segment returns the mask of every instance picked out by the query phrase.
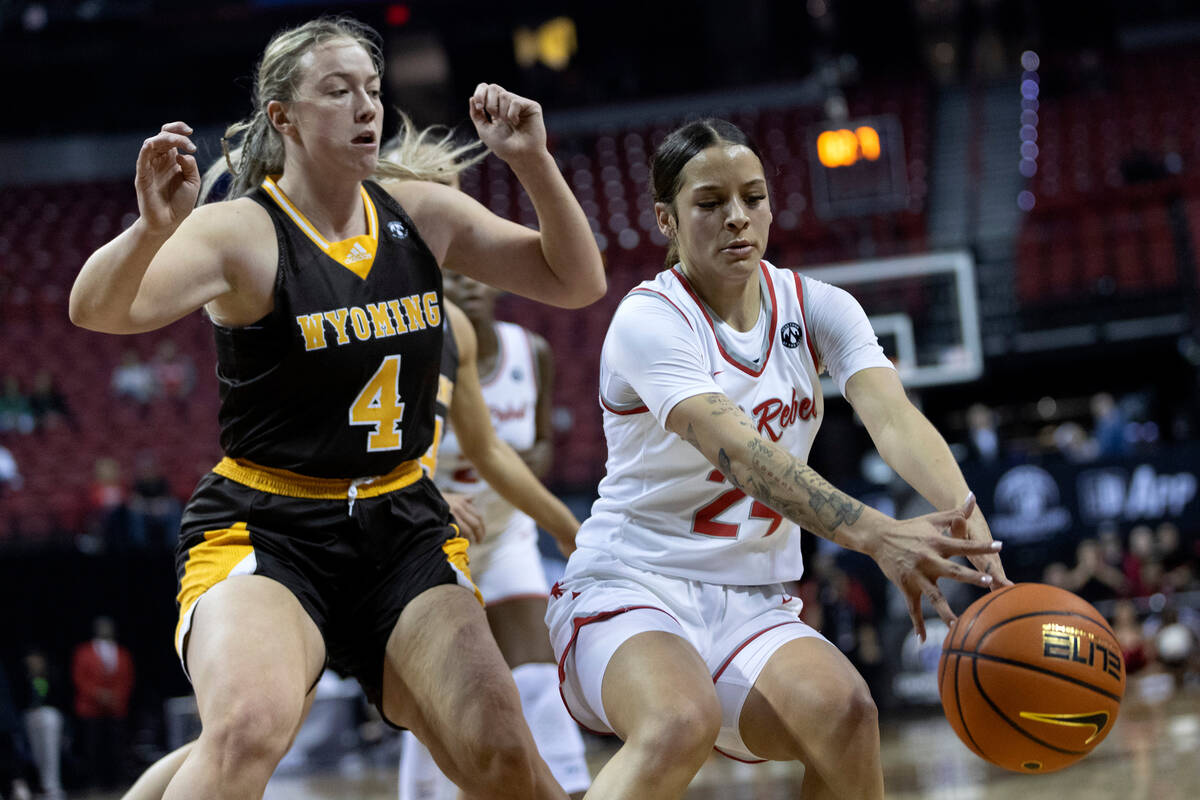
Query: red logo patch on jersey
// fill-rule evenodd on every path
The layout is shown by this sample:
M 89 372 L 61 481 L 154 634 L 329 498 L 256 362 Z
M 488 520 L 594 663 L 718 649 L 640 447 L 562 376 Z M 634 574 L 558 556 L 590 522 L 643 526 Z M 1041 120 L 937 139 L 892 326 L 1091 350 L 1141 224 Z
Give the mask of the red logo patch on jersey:
M 773 441 L 777 441 L 781 438 L 784 429 L 794 424 L 798 420 L 807 420 L 816 417 L 816 406 L 808 396 L 798 400 L 795 388 L 793 388 L 790 403 L 785 404 L 782 399 L 774 398 L 765 401 L 754 407 L 752 414 L 757 418 L 757 429 L 760 434 L 764 433 Z

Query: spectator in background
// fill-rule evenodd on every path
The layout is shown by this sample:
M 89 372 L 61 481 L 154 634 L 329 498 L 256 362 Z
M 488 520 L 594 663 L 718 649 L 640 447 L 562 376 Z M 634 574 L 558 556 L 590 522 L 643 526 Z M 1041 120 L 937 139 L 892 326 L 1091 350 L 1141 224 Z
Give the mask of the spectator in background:
M 35 426 L 34 416 L 28 398 L 20 391 L 20 383 L 16 377 L 9 375 L 4 380 L 4 390 L 0 398 L 0 432 L 15 432 L 25 434 L 31 433 Z
M 35 648 L 27 652 L 24 659 L 24 680 L 17 700 L 23 713 L 24 727 L 41 785 L 40 799 L 48 800 L 60 800 L 65 797 L 61 784 L 60 759 L 63 743 L 65 696 L 66 688 L 58 671 L 53 669 L 44 652 Z
M 181 515 L 181 503 L 171 492 L 169 481 L 162 471 L 153 452 L 145 451 L 138 456 L 135 477 L 128 504 L 129 511 L 131 539 L 136 532 L 141 543 L 160 549 L 172 549 L 177 541 Z
M 1115 604 L 1111 620 L 1114 634 L 1121 649 L 1127 676 L 1133 676 L 1146 667 L 1153 658 L 1152 646 L 1146 639 L 1136 608 L 1131 600 L 1123 599 Z
M 1125 430 L 1127 421 L 1125 416 L 1111 394 L 1102 391 L 1091 398 L 1091 411 L 1093 418 L 1093 428 L 1092 435 L 1096 448 L 1096 456 L 1101 458 L 1120 457 L 1128 455 L 1130 448 L 1125 435 Z
M 53 375 L 49 370 L 43 369 L 36 373 L 33 390 L 30 395 L 29 400 L 36 427 L 42 429 L 54 429 L 66 424 L 74 425 L 66 399 L 57 386 Z
M 110 457 L 101 457 L 95 460 L 93 480 L 88 490 L 88 515 L 87 526 L 91 534 L 106 548 L 124 548 L 133 543 L 139 543 L 144 537 L 140 531 L 131 530 L 134 524 L 128 505 L 128 488 L 121 474 L 121 469 L 117 461 Z
M 1181 591 L 1194 587 L 1197 581 L 1195 555 L 1189 552 L 1181 541 L 1178 527 L 1170 521 L 1163 521 L 1155 529 L 1155 543 L 1162 565 L 1163 574 L 1162 578 L 1163 588 L 1168 590 Z
M 110 386 L 113 396 L 129 398 L 144 407 L 155 397 L 156 391 L 154 372 L 151 366 L 141 361 L 136 351 L 129 349 L 123 353 L 121 363 L 113 370 Z
M 978 403 L 969 407 L 966 413 L 968 432 L 968 448 L 972 459 L 984 463 L 993 463 L 999 460 L 1001 455 L 1000 442 L 996 427 L 996 419 L 995 412 L 986 405 Z
M 191 358 L 179 352 L 173 339 L 164 339 L 159 345 L 151 365 L 158 392 L 162 397 L 178 401 L 186 399 L 194 387 L 195 379 L 195 368 Z
M 134 665 L 129 651 L 117 642 L 115 624 L 110 617 L 97 617 L 93 623 L 93 638 L 76 646 L 72 661 L 72 680 L 75 690 L 75 713 L 80 725 L 88 782 L 107 788 L 115 787 L 122 775 L 122 766 L 124 758 L 124 731 L 130 696 L 134 682 Z
M 1122 571 L 1129 585 L 1131 596 L 1144 597 L 1152 593 L 1143 580 L 1143 569 L 1154 562 L 1158 561 L 1156 544 L 1153 530 L 1147 525 L 1136 525 L 1129 533 L 1128 547 L 1122 565 Z
M 1123 573 L 1118 569 L 1109 565 L 1103 560 L 1099 543 L 1092 539 L 1085 539 L 1079 542 L 1076 555 L 1077 564 L 1069 573 L 1067 588 L 1092 604 L 1098 601 L 1115 599 L 1125 594 L 1127 586 Z
M 6 671 L 0 661 L 0 790 L 11 800 L 32 800 L 32 795 L 25 777 L 27 766 L 20 754 L 20 728 Z
M 24 483 L 16 460 L 11 451 L 4 445 L 0 443 L 0 497 L 12 490 L 19 490 Z

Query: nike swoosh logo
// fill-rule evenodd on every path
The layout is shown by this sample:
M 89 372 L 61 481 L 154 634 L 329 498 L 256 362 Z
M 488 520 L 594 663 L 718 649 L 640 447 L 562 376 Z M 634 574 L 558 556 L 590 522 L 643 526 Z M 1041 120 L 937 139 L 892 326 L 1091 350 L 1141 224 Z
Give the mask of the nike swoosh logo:
M 1104 711 L 1076 714 L 1052 714 L 1023 711 L 1018 715 L 1022 718 L 1051 724 L 1078 727 L 1092 728 L 1093 730 L 1090 736 L 1085 740 L 1084 744 L 1090 744 L 1106 727 L 1110 718 L 1109 712 Z
M 719 370 L 712 373 L 712 375 L 714 377 L 722 373 L 723 371 L 724 370 Z

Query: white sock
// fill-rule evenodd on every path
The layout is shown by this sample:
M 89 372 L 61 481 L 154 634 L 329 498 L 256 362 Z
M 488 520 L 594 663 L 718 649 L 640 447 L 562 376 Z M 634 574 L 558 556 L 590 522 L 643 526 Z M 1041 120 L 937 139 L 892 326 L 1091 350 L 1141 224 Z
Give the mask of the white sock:
M 423 745 L 411 731 L 406 730 L 401 732 L 401 753 L 399 765 L 399 800 L 456 800 L 458 793 L 457 787 L 441 773 L 428 749 Z
M 591 784 L 584 753 L 584 744 L 578 725 L 570 716 L 559 693 L 557 668 L 554 663 L 527 663 L 515 668 L 512 673 L 521 698 L 522 709 L 540 754 L 550 768 L 555 778 L 568 794 L 585 791 Z

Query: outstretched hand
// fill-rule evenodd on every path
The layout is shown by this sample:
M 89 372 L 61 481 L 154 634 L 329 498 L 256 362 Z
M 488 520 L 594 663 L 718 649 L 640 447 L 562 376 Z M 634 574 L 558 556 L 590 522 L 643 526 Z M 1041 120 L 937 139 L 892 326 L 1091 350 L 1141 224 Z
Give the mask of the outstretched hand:
M 937 586 L 937 579 L 944 577 L 990 589 L 997 579 L 951 560 L 955 556 L 977 557 L 996 556 L 1001 546 L 999 542 L 975 541 L 968 537 L 968 521 L 975 510 L 975 498 L 971 494 L 964 505 L 954 510 L 937 512 L 909 520 L 899 521 L 876 540 L 870 554 L 887 577 L 900 588 L 905 597 L 911 619 L 919 638 L 925 640 L 925 628 L 921 602 L 923 597 L 928 598 L 944 622 L 950 626 L 957 618 Z
M 540 104 L 510 92 L 495 84 L 479 83 L 469 101 L 469 113 L 481 141 L 494 153 L 511 166 L 522 158 L 543 153 L 546 148 L 546 132 Z
M 194 208 L 201 184 L 201 177 L 193 154 L 196 148 L 189 137 L 193 129 L 184 122 L 172 122 L 162 126 L 159 133 L 145 140 L 138 155 L 135 182 L 139 211 L 142 219 L 151 229 L 173 231 Z

